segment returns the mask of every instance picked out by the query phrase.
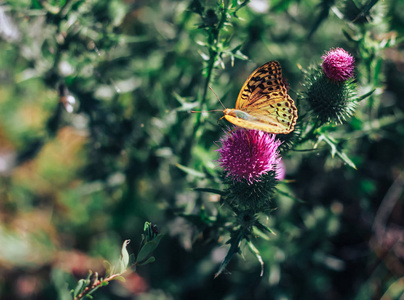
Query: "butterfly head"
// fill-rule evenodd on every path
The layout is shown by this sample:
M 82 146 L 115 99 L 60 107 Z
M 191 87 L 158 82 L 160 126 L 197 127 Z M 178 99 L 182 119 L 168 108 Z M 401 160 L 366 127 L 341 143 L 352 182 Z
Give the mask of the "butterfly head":
M 233 109 L 224 109 L 223 112 L 225 115 L 232 115 L 232 113 Z

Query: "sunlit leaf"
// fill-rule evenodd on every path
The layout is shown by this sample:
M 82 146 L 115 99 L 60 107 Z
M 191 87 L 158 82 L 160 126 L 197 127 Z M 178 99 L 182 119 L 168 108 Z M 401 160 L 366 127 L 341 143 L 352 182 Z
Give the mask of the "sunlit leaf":
M 258 249 L 255 247 L 251 241 L 247 241 L 247 244 L 252 253 L 254 254 L 259 262 L 261 267 L 261 271 L 260 275 L 262 278 L 264 271 L 264 263 L 262 258 L 259 253 Z
M 126 282 L 126 279 L 122 276 L 118 276 L 114 277 L 114 280 L 117 280 L 122 282 Z
M 112 276 L 112 267 L 111 263 L 106 260 L 104 260 L 103 263 L 105 269 L 105 273 L 106 275 L 104 276 L 109 277 L 111 274 Z
M 203 178 L 207 176 L 205 174 L 185 166 L 178 164 L 176 164 L 177 167 L 186 173 L 193 176 Z
M 121 273 L 125 271 L 127 269 L 129 261 L 129 254 L 127 250 L 127 246 L 130 242 L 130 240 L 125 240 L 122 246 L 121 253 L 121 268 L 119 273 Z

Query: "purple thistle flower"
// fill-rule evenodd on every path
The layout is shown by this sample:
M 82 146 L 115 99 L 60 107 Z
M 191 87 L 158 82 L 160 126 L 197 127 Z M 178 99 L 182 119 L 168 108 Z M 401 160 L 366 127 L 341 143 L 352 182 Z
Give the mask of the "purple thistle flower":
M 354 58 L 348 52 L 341 48 L 331 49 L 331 50 L 321 57 L 324 61 L 322 65 L 324 72 L 328 78 L 338 82 L 347 80 L 353 76 L 353 71 L 355 66 L 354 63 Z
M 255 181 L 260 181 L 260 176 L 270 171 L 277 171 L 276 165 L 281 160 L 277 150 L 281 143 L 279 140 L 275 140 L 275 135 L 269 134 L 259 130 L 248 130 L 239 128 L 234 131 L 228 133 L 220 139 L 221 148 L 217 150 L 220 154 L 219 164 L 234 181 L 241 181 L 246 180 L 250 185 Z
M 281 181 L 285 179 L 286 169 L 285 165 L 282 160 L 279 160 L 277 164 L 276 173 L 275 178 L 279 181 Z

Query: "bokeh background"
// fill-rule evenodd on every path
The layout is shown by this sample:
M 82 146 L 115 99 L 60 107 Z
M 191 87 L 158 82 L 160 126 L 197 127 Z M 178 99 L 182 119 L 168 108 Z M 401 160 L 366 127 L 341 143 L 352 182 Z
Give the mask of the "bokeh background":
M 156 223 L 165 236 L 155 252 L 156 262 L 137 269 L 124 283 L 114 282 L 93 294 L 98 299 L 404 299 L 404 112 L 404 43 L 404 2 L 399 0 L 372 1 L 310 0 L 266 1 L 138 0 L 13 0 L 0 3 L 0 299 L 73 299 L 69 291 L 91 270 L 103 273 L 103 260 L 117 261 L 123 241 L 130 238 L 129 252 L 136 253 L 145 221 Z M 242 83 L 256 67 L 270 60 L 279 60 L 289 84 L 291 97 L 297 100 L 299 91 L 304 91 L 304 70 L 319 63 L 326 50 L 341 46 L 355 57 L 359 95 L 375 89 L 373 95 L 361 102 L 354 117 L 345 124 L 331 129 L 333 136 L 358 169 L 353 169 L 321 143 L 315 150 L 313 141 L 303 144 L 284 155 L 287 178 L 278 185 L 280 191 L 274 200 L 277 207 L 266 220 L 277 235 L 268 240 L 254 240 L 265 264 L 264 273 L 260 278 L 260 264 L 244 245 L 243 256 L 236 255 L 227 267 L 228 272 L 214 279 L 214 275 L 227 252 L 229 235 L 205 220 L 220 217 L 231 223 L 233 216 L 218 203 L 218 196 L 195 192 L 196 187 L 221 189 L 217 164 L 217 142 L 223 133 L 221 113 L 190 114 L 190 110 L 222 109 L 208 85 L 212 87 L 227 107 L 233 107 Z M 224 15 L 226 22 L 216 30 Z M 306 108 L 300 103 L 299 116 Z

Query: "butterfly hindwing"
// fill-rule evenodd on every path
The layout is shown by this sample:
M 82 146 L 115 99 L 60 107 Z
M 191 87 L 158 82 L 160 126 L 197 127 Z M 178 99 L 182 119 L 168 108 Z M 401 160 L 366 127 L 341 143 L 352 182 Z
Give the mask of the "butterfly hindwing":
M 297 115 L 297 110 L 295 106 L 293 101 L 287 93 L 285 95 L 273 97 L 268 96 L 264 96 L 262 102 L 261 99 L 256 103 L 260 103 L 259 109 L 253 107 L 247 107 L 243 110 L 253 117 L 260 120 L 264 122 L 267 120 L 272 123 L 274 119 L 283 127 L 284 131 L 291 131 L 296 123 Z

